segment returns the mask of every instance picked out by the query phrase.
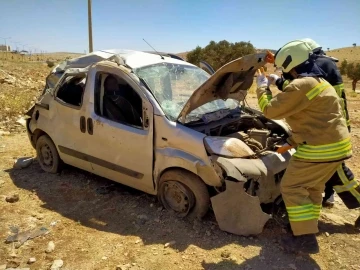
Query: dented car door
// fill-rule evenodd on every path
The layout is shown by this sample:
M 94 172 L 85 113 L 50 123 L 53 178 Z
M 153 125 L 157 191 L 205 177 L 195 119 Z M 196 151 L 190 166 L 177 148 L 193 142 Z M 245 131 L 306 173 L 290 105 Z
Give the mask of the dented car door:
M 87 136 L 88 144 L 85 150 L 91 165 L 91 169 L 94 173 L 115 181 L 152 194 L 155 194 L 152 175 L 153 167 L 153 109 L 150 103 L 135 81 L 130 77 L 128 69 L 122 68 L 111 62 L 105 62 L 95 65 L 89 72 L 89 82 L 87 86 L 89 103 L 86 114 Z M 112 118 L 112 115 L 106 113 L 108 104 L 106 100 L 114 95 L 120 95 L 110 101 L 110 105 L 114 105 L 111 112 L 116 115 L 117 103 L 118 99 L 123 99 L 122 94 L 129 94 L 131 92 L 136 99 L 127 98 L 122 105 L 121 110 L 126 104 L 132 111 L 138 111 L 137 115 L 142 119 L 140 124 L 127 122 L 128 118 L 121 120 Z M 115 91 L 110 91 L 110 96 L 105 79 L 109 77 L 116 78 L 118 85 L 118 91 L 125 93 L 118 93 Z M 127 111 L 121 113 L 129 113 Z

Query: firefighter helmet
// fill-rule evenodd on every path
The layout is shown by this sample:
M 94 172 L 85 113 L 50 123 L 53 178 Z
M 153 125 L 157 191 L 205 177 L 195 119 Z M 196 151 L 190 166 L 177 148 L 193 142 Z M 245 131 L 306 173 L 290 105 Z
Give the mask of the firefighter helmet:
M 307 44 L 307 42 L 300 40 L 295 40 L 286 44 L 276 53 L 275 60 L 275 65 L 282 68 L 284 72 L 288 72 L 292 69 L 307 61 L 312 53 L 313 51 L 311 47 Z

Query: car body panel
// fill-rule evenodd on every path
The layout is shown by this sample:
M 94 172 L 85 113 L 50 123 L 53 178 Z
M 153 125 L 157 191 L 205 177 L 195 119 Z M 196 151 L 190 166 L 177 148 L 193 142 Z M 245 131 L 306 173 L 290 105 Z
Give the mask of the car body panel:
M 188 125 L 169 119 L 144 80 L 136 76 L 134 69 L 143 66 L 164 63 L 195 66 L 182 60 L 157 54 L 123 50 L 104 50 L 71 60 L 66 61 L 53 69 L 52 74 L 57 74 L 53 81 L 45 88 L 43 93 L 28 113 L 31 119 L 27 121 L 28 136 L 34 146 L 38 134 L 48 134 L 56 146 L 61 159 L 66 163 L 156 196 L 158 189 L 158 183 L 164 172 L 173 169 L 181 169 L 194 173 L 208 186 L 220 191 L 225 185 L 226 180 L 238 182 L 236 188 L 243 189 L 245 182 L 259 183 L 261 188 L 253 192 L 258 198 L 250 200 L 262 223 L 254 230 L 243 230 L 229 229 L 226 223 L 221 225 L 223 229 L 246 234 L 260 231 L 267 218 L 255 204 L 273 202 L 280 193 L 277 173 L 285 169 L 292 154 L 286 153 L 280 156 L 272 151 L 260 155 L 240 139 L 223 135 L 211 136 L 196 130 L 194 126 Z M 256 69 L 264 64 L 264 54 L 254 54 L 233 61 L 218 70 L 194 92 L 179 115 L 179 119 L 183 122 L 187 114 L 199 106 L 217 99 L 233 99 L 242 100 L 252 84 Z M 95 88 L 99 72 L 109 73 L 121 78 L 138 94 L 142 102 L 142 128 L 110 120 L 97 114 L 95 108 Z M 86 73 L 85 89 L 80 106 L 69 106 L 56 97 L 58 90 L 67 77 Z M 212 124 L 220 125 L 226 116 L 222 114 L 203 124 L 210 130 Z M 290 132 L 282 121 L 269 121 L 268 122 Z M 225 193 L 213 200 L 218 202 L 217 209 L 222 204 L 222 197 L 234 192 Z M 247 223 L 238 223 L 233 226 L 247 226 L 255 220 L 248 220 Z M 222 216 L 231 215 L 232 209 L 227 209 L 228 213 L 224 210 L 220 211 Z M 232 222 L 241 222 L 242 217 L 238 215 Z M 241 197 L 244 202 L 249 195 L 243 192 Z M 82 128 L 82 119 L 87 122 L 86 129 Z M 233 204 L 237 199 L 235 195 L 228 203 Z M 238 121 L 230 117 L 226 122 Z M 254 116 L 262 113 L 254 110 Z M 252 109 L 240 109 L 244 112 Z
M 158 179 L 165 170 L 176 167 L 185 169 L 198 175 L 204 182 L 210 186 L 222 186 L 222 180 L 212 166 L 212 163 L 208 155 L 205 150 L 203 142 L 205 135 L 182 125 L 168 120 L 164 117 L 156 116 L 154 117 L 155 133 L 155 157 L 154 178 Z
M 265 65 L 265 53 L 260 53 L 256 54 L 248 55 L 230 62 L 219 69 L 206 81 L 197 89 L 193 93 L 184 106 L 178 117 L 181 122 L 185 124 L 185 118 L 190 112 L 203 105 L 209 102 L 219 99 L 225 100 L 231 98 L 240 101 L 244 100 L 248 90 L 253 83 L 254 76 L 257 69 Z

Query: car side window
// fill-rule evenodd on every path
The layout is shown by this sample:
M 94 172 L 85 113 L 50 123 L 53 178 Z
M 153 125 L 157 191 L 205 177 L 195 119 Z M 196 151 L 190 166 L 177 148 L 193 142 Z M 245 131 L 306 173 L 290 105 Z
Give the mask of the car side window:
M 142 113 L 142 99 L 130 85 L 125 80 L 118 76 L 113 74 L 102 72 L 96 74 L 95 91 L 94 90 L 95 97 L 95 114 L 116 122 L 139 128 L 143 128 Z
M 81 107 L 82 103 L 83 96 L 85 88 L 85 83 L 86 77 L 85 73 L 77 76 L 70 76 L 66 77 L 64 81 L 57 91 L 56 94 L 56 98 L 66 104 L 73 105 L 71 106 Z

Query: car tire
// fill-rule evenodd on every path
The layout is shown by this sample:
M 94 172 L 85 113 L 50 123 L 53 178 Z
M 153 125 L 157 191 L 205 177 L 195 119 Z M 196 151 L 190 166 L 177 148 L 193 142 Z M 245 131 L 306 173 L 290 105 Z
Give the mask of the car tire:
M 186 217 L 190 219 L 201 219 L 208 211 L 210 203 L 210 198 L 208 190 L 204 182 L 199 177 L 192 173 L 181 169 L 173 169 L 165 172 L 160 178 L 158 190 L 158 199 L 166 209 L 174 211 L 179 217 Z
M 46 172 L 55 174 L 61 171 L 62 163 L 57 150 L 56 147 L 50 137 L 46 135 L 42 135 L 37 139 L 36 144 L 37 159 L 42 169 Z

